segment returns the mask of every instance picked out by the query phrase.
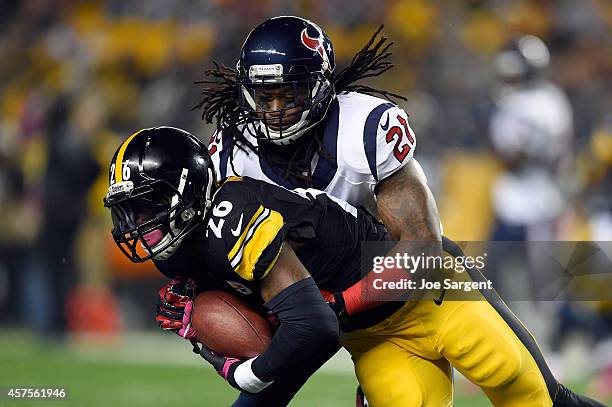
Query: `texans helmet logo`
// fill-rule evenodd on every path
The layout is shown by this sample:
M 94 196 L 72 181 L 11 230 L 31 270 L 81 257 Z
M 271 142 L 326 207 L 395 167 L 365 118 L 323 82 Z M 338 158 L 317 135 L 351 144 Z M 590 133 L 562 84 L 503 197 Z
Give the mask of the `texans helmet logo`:
M 324 65 L 324 70 L 327 70 L 329 66 L 329 59 L 323 43 L 323 36 L 320 34 L 318 38 L 313 38 L 308 36 L 307 31 L 305 27 L 301 33 L 301 43 L 309 49 L 318 53 L 322 58 L 324 62 L 323 67 Z

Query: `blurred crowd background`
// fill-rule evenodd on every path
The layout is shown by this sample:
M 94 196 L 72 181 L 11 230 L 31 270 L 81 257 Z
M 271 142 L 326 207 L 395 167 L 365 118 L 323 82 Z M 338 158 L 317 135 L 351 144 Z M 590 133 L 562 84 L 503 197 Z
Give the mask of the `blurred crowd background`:
M 612 3 L 606 0 L 454 0 L 336 0 L 262 1 L 210 0 L 88 1 L 0 0 L 0 261 L 0 322 L 2 326 L 25 327 L 49 338 L 61 339 L 66 332 L 120 333 L 123 328 L 156 330 L 152 315 L 156 291 L 163 281 L 148 265 L 134 267 L 124 260 L 110 237 L 110 219 L 101 202 L 107 187 L 107 164 L 119 142 L 139 128 L 166 125 L 181 127 L 207 141 L 213 130 L 192 107 L 200 100 L 197 82 L 214 60 L 234 66 L 242 42 L 251 28 L 270 16 L 288 14 L 304 16 L 318 23 L 332 37 L 339 68 L 345 65 L 383 22 L 385 35 L 392 39 L 395 68 L 370 83 L 408 97 L 402 106 L 409 114 L 418 142 L 415 157 L 423 164 L 440 209 L 446 235 L 456 240 L 612 240 Z M 552 354 L 562 354 L 567 341 L 577 337 L 588 347 L 586 367 L 598 392 L 612 392 L 611 304 L 600 302 L 554 305 L 552 329 L 543 346 Z M 549 63 L 538 70 L 536 80 L 504 81 L 500 75 L 500 51 L 519 33 L 539 37 L 549 49 Z

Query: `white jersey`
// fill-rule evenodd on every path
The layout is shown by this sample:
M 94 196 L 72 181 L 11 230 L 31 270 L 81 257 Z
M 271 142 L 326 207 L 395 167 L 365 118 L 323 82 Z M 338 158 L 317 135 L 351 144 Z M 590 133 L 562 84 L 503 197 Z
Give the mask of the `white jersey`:
M 377 215 L 374 191 L 376 184 L 393 174 L 412 159 L 416 145 L 416 139 L 407 121 L 407 114 L 400 108 L 394 104 L 379 98 L 355 92 L 339 94 L 329 108 L 324 126 L 322 143 L 330 157 L 316 155 L 313 160 L 313 187 L 335 197 L 348 202 L 354 206 L 364 208 L 372 214 Z M 247 153 L 235 146 L 231 140 L 226 139 L 219 132 L 211 140 L 209 149 L 219 180 L 231 175 L 246 176 L 276 184 L 289 189 L 295 189 L 305 185 L 293 185 L 277 170 L 272 169 L 271 165 L 251 152 Z M 257 145 L 257 140 L 248 131 L 244 134 L 253 145 Z
M 519 153 L 526 155 L 530 160 L 531 165 L 535 164 L 540 167 L 553 165 L 562 155 L 567 153 L 570 148 L 573 130 L 572 111 L 569 101 L 561 89 L 549 82 L 542 81 L 537 84 L 528 88 L 512 90 L 504 93 L 497 102 L 497 108 L 491 120 L 490 129 L 492 144 L 501 155 L 511 157 Z
M 564 208 L 565 200 L 555 172 L 557 167 L 569 158 L 573 130 L 571 106 L 563 91 L 552 83 L 542 81 L 527 88 L 511 89 L 504 93 L 497 103 L 497 108 L 492 117 L 490 125 L 490 132 L 492 144 L 498 153 L 508 158 L 521 154 L 525 158 L 520 171 L 507 172 L 497 179 L 492 189 L 492 202 L 496 215 L 505 222 L 515 225 L 537 225 L 554 220 Z M 553 238 L 549 235 L 537 237 L 544 240 Z

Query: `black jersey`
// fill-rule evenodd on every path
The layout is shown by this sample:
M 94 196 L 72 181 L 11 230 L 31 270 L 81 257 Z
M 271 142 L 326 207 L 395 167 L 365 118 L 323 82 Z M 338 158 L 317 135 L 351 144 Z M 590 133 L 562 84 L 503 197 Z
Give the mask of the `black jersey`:
M 361 243 L 365 241 L 376 241 L 389 240 L 386 230 L 380 225 L 374 223 L 370 217 L 342 201 L 337 201 L 320 191 L 299 189 L 292 191 L 257 180 L 248 178 L 230 177 L 214 195 L 210 214 L 206 221 L 206 232 L 207 262 L 213 272 L 225 280 L 237 282 L 252 290 L 257 290 L 258 281 L 265 277 L 273 266 L 280 252 L 282 243 L 286 240 L 301 243 L 295 253 L 321 289 L 334 292 L 346 289 L 361 278 Z
M 249 302 L 261 303 L 259 283 L 273 267 L 280 253 L 282 244 L 285 240 L 299 243 L 295 253 L 320 288 L 332 292 L 342 291 L 361 279 L 361 246 L 364 241 L 384 241 L 389 249 L 394 245 L 385 228 L 363 212 L 320 191 L 309 189 L 290 190 L 247 177 L 229 177 L 212 197 L 212 204 L 202 225 L 191 233 L 172 257 L 165 261 L 155 261 L 158 268 L 166 275 L 190 275 L 206 287 L 230 289 L 246 298 Z M 375 322 L 368 316 L 367 321 Z

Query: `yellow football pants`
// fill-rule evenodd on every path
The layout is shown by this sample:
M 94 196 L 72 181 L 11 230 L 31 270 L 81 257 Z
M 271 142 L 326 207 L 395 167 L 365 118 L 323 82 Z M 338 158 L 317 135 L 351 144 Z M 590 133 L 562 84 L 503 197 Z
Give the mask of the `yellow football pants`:
M 501 299 L 482 298 L 478 301 L 444 301 L 438 306 L 432 299 L 407 303 L 387 319 L 369 328 L 346 333 L 341 336 L 341 342 L 352 355 L 358 380 L 371 406 L 376 407 L 445 406 L 452 405 L 453 392 L 452 387 L 451 366 L 481 388 L 495 406 L 551 406 L 556 382 L 545 365 L 535 342 L 526 329 L 507 309 L 500 309 Z

